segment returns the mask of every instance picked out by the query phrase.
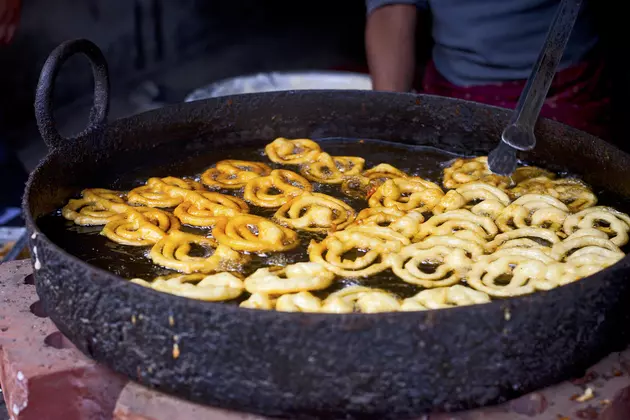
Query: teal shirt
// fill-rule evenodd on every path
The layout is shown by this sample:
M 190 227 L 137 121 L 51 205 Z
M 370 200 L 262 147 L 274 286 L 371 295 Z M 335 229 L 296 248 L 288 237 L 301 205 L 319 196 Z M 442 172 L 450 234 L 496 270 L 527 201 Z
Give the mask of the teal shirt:
M 429 10 L 433 20 L 432 35 L 434 42 L 432 57 L 438 71 L 450 82 L 460 86 L 480 85 L 527 78 L 543 44 L 547 32 L 560 1 L 554 0 L 366 0 L 368 14 L 380 7 L 391 4 L 414 4 L 420 9 Z M 566 68 L 577 63 L 597 44 L 598 38 L 592 23 L 585 13 L 580 13 L 559 68 Z

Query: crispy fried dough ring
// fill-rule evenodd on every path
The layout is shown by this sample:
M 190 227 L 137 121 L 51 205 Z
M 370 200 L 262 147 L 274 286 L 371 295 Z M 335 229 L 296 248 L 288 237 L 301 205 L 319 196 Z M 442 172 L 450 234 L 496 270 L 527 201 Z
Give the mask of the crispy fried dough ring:
M 190 255 L 191 247 L 192 244 L 203 247 L 207 249 L 212 249 L 215 243 L 212 239 L 198 235 L 177 231 L 173 231 L 166 236 L 154 245 L 150 252 L 150 258 L 157 264 L 161 266 L 188 274 L 196 272 L 209 273 L 228 268 L 233 268 L 247 261 L 247 256 L 242 255 L 226 246 L 220 245 L 216 248 L 211 256 L 207 257 L 198 257 Z
M 236 160 L 223 160 L 216 163 L 215 167 L 207 170 L 201 175 L 201 180 L 203 184 L 211 188 L 232 189 L 239 189 L 244 186 L 248 181 L 261 176 L 265 176 L 271 173 L 271 168 L 266 164 L 259 162 Z
M 306 191 L 312 191 L 312 186 L 306 179 L 294 172 L 286 170 L 274 170 L 267 176 L 255 178 L 246 183 L 244 194 L 244 199 L 257 206 L 268 208 L 276 208 L 281 206 L 291 199 L 300 195 Z M 278 193 L 270 193 L 275 189 Z
M 131 190 L 128 195 L 128 202 L 133 205 L 163 208 L 175 207 L 184 201 L 183 195 L 179 194 L 173 194 L 173 190 L 182 191 L 205 191 L 201 184 L 193 180 L 173 177 L 157 178 L 149 178 L 145 185 Z
M 274 220 L 283 225 L 296 229 L 311 231 L 341 230 L 354 221 L 356 215 L 353 209 L 342 201 L 327 195 L 318 193 L 305 193 L 294 198 L 282 206 L 274 215 Z
M 392 294 L 382 290 L 359 286 L 350 286 L 331 294 L 323 301 L 321 311 L 327 313 L 349 313 L 357 311 L 365 313 L 395 312 L 400 310 L 400 300 Z
M 234 299 L 241 295 L 244 289 L 243 281 L 229 272 L 225 272 L 206 276 L 203 274 L 179 275 L 168 278 L 157 277 L 153 282 L 147 282 L 137 279 L 130 280 L 137 284 L 152 288 L 158 291 L 192 299 L 207 301 L 225 301 Z
M 474 214 L 468 210 L 462 209 L 451 211 L 438 215 L 432 217 L 422 224 L 416 238 L 418 240 L 432 235 L 441 236 L 447 236 L 457 231 L 470 231 L 480 238 L 487 239 L 493 238 L 496 234 L 498 230 L 492 219 L 484 216 L 479 216 Z
M 174 216 L 164 211 L 158 209 L 147 207 L 139 207 L 135 208 L 129 206 L 126 213 L 120 214 L 112 218 L 103 228 L 101 234 L 113 241 L 124 245 L 135 246 L 142 246 L 153 245 L 165 237 L 167 233 L 175 231 L 180 228 L 180 223 Z
M 300 171 L 302 175 L 311 181 L 328 184 L 339 184 L 343 182 L 346 176 L 353 176 L 361 173 L 365 160 L 359 157 L 339 156 L 332 156 L 326 153 L 320 153 L 314 161 L 309 161 L 302 165 Z
M 618 246 L 622 246 L 628 243 L 629 238 L 628 233 L 630 230 L 630 217 L 610 207 L 599 206 L 588 208 L 567 217 L 564 223 L 563 228 L 567 234 L 571 234 L 579 229 L 594 228 L 607 234 L 611 241 Z M 601 223 L 604 222 L 607 226 Z
M 258 293 L 274 295 L 324 289 L 330 285 L 335 277 L 334 273 L 327 270 L 323 265 L 309 262 L 301 262 L 277 269 L 263 268 L 256 270 L 256 272 L 246 278 L 244 284 L 247 291 L 253 294 Z
M 486 293 L 478 291 L 462 285 L 457 284 L 449 287 L 438 287 L 431 289 L 424 290 L 409 298 L 403 300 L 401 307 L 401 311 L 417 311 L 438 309 L 487 303 L 490 302 L 490 296 Z
M 187 196 L 185 201 L 178 205 L 174 211 L 174 215 L 179 218 L 180 221 L 189 225 L 204 227 L 214 226 L 217 222 L 217 218 L 224 217 L 232 217 L 238 214 L 250 212 L 246 202 L 239 198 L 214 192 L 190 192 Z
M 219 221 L 213 229 L 213 235 L 220 244 L 227 246 L 235 250 L 253 252 L 277 252 L 286 251 L 294 248 L 299 245 L 299 240 L 296 232 L 266 219 L 262 217 L 246 214 L 240 214 L 228 219 L 226 218 Z
M 471 268 L 472 264 L 472 260 L 466 256 L 466 252 L 458 248 L 452 248 L 441 246 L 436 246 L 426 249 L 422 249 L 412 245 L 404 248 L 399 253 L 390 255 L 391 267 L 394 273 L 405 282 L 418 285 L 427 288 L 450 286 L 455 284 L 462 280 Z M 426 264 L 430 264 L 432 268 L 431 272 L 423 271 L 422 266 Z
M 315 142 L 309 139 L 288 139 L 280 137 L 265 146 L 265 152 L 271 161 L 277 163 L 285 165 L 297 165 L 313 161 L 321 151 L 320 146 Z
M 398 178 L 388 180 L 379 187 L 369 199 L 369 207 L 392 207 L 402 211 L 417 210 L 421 212 L 429 211 L 438 204 L 444 194 L 440 188 L 435 184 L 420 178 L 415 177 L 413 178 Z

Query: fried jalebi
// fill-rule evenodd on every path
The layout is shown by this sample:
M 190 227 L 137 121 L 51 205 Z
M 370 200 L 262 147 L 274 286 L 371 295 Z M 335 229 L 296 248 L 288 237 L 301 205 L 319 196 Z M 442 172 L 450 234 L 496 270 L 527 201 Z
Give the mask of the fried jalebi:
M 368 226 L 359 227 L 352 227 L 332 234 L 319 243 L 312 241 L 309 246 L 309 256 L 311 261 L 319 263 L 336 274 L 347 277 L 365 277 L 379 273 L 390 267 L 390 262 L 386 255 L 398 252 L 404 245 L 409 244 L 409 238 L 388 228 Z M 356 259 L 348 259 L 351 253 Z
M 469 183 L 480 182 L 503 189 L 510 187 L 510 182 L 509 178 L 494 174 L 489 170 L 486 156 L 466 159 L 457 159 L 448 167 L 443 170 L 443 183 L 446 188 L 453 189 L 457 188 Z
M 463 249 L 435 246 L 427 249 L 417 248 L 415 244 L 403 248 L 399 253 L 391 254 L 388 258 L 391 262 L 391 267 L 394 273 L 405 282 L 418 285 L 427 288 L 440 287 L 453 285 L 461 281 L 472 267 L 472 261 Z
M 232 217 L 238 214 L 250 212 L 247 204 L 240 198 L 213 192 L 189 192 L 186 196 L 186 200 L 177 206 L 173 214 L 183 223 L 194 226 L 206 227 L 213 226 L 217 223 L 217 218 L 224 217 Z
M 433 216 L 421 225 L 419 230 L 415 238 L 419 240 L 428 236 L 435 235 L 439 236 L 450 235 L 457 231 L 468 231 L 483 239 L 491 239 L 497 234 L 498 230 L 492 219 L 488 217 L 475 215 L 471 211 L 463 209 L 459 209 Z
M 279 137 L 265 147 L 265 152 L 271 161 L 277 163 L 287 165 L 298 165 L 313 161 L 317 155 L 321 153 L 321 148 L 317 143 L 309 139 L 288 139 Z
M 359 212 L 352 226 L 375 226 L 388 227 L 393 222 L 404 216 L 407 212 L 390 207 L 370 207 L 364 209 Z
M 82 199 L 71 199 L 62 209 L 62 216 L 78 225 L 89 226 L 93 226 L 104 225 L 119 213 L 114 210 L 113 204 L 124 204 L 124 198 L 125 194 L 123 192 L 104 189 L 87 189 L 82 191 Z M 116 210 L 120 211 L 120 207 L 115 207 Z
M 441 189 L 435 184 L 418 177 L 398 178 L 388 180 L 379 187 L 369 199 L 369 207 L 392 207 L 402 211 L 417 210 L 421 212 L 429 211 L 438 204 L 440 200 L 444 195 Z
M 495 221 L 500 230 L 504 232 L 515 229 L 527 227 L 538 227 L 547 229 L 556 232 L 560 231 L 569 211 L 568 207 L 556 198 L 549 196 L 537 194 L 528 194 L 520 197 L 507 207 L 496 217 Z
M 207 170 L 201 175 L 201 180 L 203 184 L 211 188 L 226 189 L 239 189 L 244 186 L 249 181 L 257 177 L 269 175 L 272 169 L 266 164 L 259 162 L 236 160 L 223 160 L 216 163 L 215 167 Z
M 298 236 L 296 232 L 288 228 L 279 225 L 262 217 L 248 214 L 240 214 L 233 217 L 220 220 L 213 229 L 212 234 L 220 244 L 227 246 L 235 250 L 251 252 L 278 252 L 290 250 L 298 246 L 299 242 Z
M 274 220 L 280 224 L 296 229 L 310 231 L 325 231 L 329 230 L 334 231 L 343 229 L 354 221 L 356 215 L 353 209 L 348 205 L 342 201 L 327 195 L 318 193 L 305 193 L 287 202 L 274 214 Z
M 205 191 L 202 185 L 194 180 L 172 177 L 166 177 L 164 178 L 150 178 L 145 185 L 131 190 L 128 195 L 128 202 L 133 205 L 163 208 L 175 207 L 184 201 L 184 197 L 180 194 L 173 194 L 173 189 L 168 187 L 173 187 L 180 191 Z
M 276 295 L 303 291 L 320 290 L 330 286 L 335 276 L 322 265 L 310 262 L 302 262 L 275 269 L 271 268 L 261 268 L 245 279 L 245 289 L 252 294 L 257 293 Z
M 424 290 L 413 296 L 403 300 L 401 307 L 401 311 L 418 311 L 436 309 L 449 308 L 459 306 L 463 306 L 486 303 L 490 302 L 490 297 L 487 293 L 481 292 L 465 286 L 456 284 L 448 287 L 440 287 Z
M 341 190 L 344 194 L 351 197 L 364 199 L 369 198 L 374 191 L 388 179 L 401 178 L 405 178 L 409 176 L 400 170 L 389 164 L 382 163 L 370 169 L 366 170 L 360 175 L 346 177 L 342 183 Z
M 256 293 L 251 295 L 248 299 L 242 302 L 239 306 L 244 308 L 266 310 L 270 310 L 274 309 L 277 300 L 265 294 Z
M 549 290 L 557 285 L 557 280 L 549 277 L 549 267 L 557 264 L 556 260 L 538 249 L 508 248 L 480 257 L 473 265 L 467 276 L 467 283 L 476 290 L 484 292 L 491 296 L 498 297 L 506 297 L 517 296 L 531 293 L 537 290 Z
M 614 242 L 608 239 L 606 235 L 598 230 L 590 228 L 583 231 L 579 230 L 575 232 L 562 241 L 555 244 L 552 249 L 551 254 L 557 261 L 564 261 L 568 256 L 576 257 L 582 255 L 586 252 L 590 252 L 599 251 L 599 249 L 610 251 L 622 257 L 625 255 Z
M 394 295 L 383 290 L 359 286 L 350 286 L 331 294 L 323 301 L 322 305 L 321 312 L 332 313 L 349 313 L 357 311 L 364 313 L 392 312 L 400 310 L 400 300 Z
M 172 231 L 166 236 L 154 245 L 150 252 L 150 257 L 154 263 L 167 268 L 189 274 L 197 272 L 205 273 L 209 273 L 232 268 L 234 269 L 248 261 L 248 257 L 237 252 L 224 245 L 220 245 L 214 250 L 215 243 L 212 239 L 197 235 L 180 231 Z M 208 252 L 213 252 L 210 256 L 192 256 L 193 245 L 201 248 Z
M 244 195 L 245 200 L 259 207 L 272 208 L 276 208 L 281 206 L 289 200 L 302 194 L 302 193 L 312 191 L 312 186 L 306 179 L 294 172 L 286 170 L 274 170 L 267 176 L 254 178 L 245 184 Z
M 166 278 L 159 277 L 150 283 L 140 279 L 132 279 L 131 281 L 137 284 L 159 291 L 188 298 L 206 301 L 224 301 L 234 299 L 241 295 L 244 289 L 243 280 L 230 273 L 225 272 L 217 274 L 207 275 L 201 274 L 179 275 Z
M 577 213 L 568 216 L 564 222 L 563 229 L 567 234 L 571 234 L 579 229 L 594 228 L 607 234 L 611 241 L 618 246 L 622 246 L 628 243 L 630 227 L 630 218 L 629 216 L 610 207 L 598 206 L 585 209 Z
M 407 247 L 407 248 L 417 250 L 427 250 L 436 247 L 443 247 L 463 250 L 468 258 L 475 260 L 476 259 L 485 253 L 484 244 L 485 246 L 485 241 L 479 242 L 474 238 L 469 239 L 470 235 L 470 232 L 460 231 L 452 235 L 442 236 L 431 236 L 427 237 L 421 241 Z
M 164 211 L 155 208 L 145 207 L 134 207 L 128 206 L 127 211 L 112 218 L 107 223 L 103 228 L 101 234 L 113 241 L 124 245 L 135 246 L 142 246 L 153 245 L 165 237 L 167 233 L 175 231 L 180 228 L 180 223 L 174 216 Z
M 315 160 L 304 163 L 301 167 L 300 171 L 302 175 L 311 181 L 327 184 L 341 184 L 346 176 L 354 176 L 361 173 L 365 160 L 359 157 L 337 156 L 332 156 L 326 153 L 320 153 Z
M 546 177 L 539 177 L 524 180 L 507 192 L 513 198 L 517 198 L 527 194 L 549 195 L 563 202 L 573 213 L 593 206 L 597 203 L 597 198 L 586 184 L 579 180 L 574 178 L 563 178 L 554 180 Z
M 553 246 L 561 241 L 559 237 L 551 230 L 540 228 L 525 227 L 505 232 L 495 236 L 494 239 L 486 244 L 486 251 L 493 252 L 499 249 L 514 248 L 537 248 L 546 253 L 550 252 Z
M 284 294 L 277 299 L 275 308 L 277 311 L 288 312 L 321 312 L 322 308 L 322 304 L 321 300 L 310 293 L 304 291 L 299 293 Z

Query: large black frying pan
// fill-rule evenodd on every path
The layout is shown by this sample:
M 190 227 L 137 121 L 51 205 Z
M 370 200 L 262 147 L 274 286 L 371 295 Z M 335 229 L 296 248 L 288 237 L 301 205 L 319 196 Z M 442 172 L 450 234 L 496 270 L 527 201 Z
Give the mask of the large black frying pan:
M 241 147 L 280 136 L 322 138 L 328 137 L 367 138 L 437 147 L 464 155 L 485 154 L 495 145 L 510 115 L 507 110 L 456 100 L 420 95 L 349 91 L 308 91 L 243 95 L 176 105 L 107 123 L 109 81 L 105 60 L 98 48 L 86 40 L 62 43 L 50 56 L 42 72 L 36 100 L 36 113 L 42 136 L 51 152 L 30 177 L 24 200 L 38 294 L 55 324 L 86 354 L 144 384 L 204 404 L 291 418 L 403 418 L 431 411 L 451 411 L 499 402 L 578 374 L 601 357 L 625 344 L 630 312 L 630 257 L 584 280 L 546 292 L 474 306 L 424 312 L 335 315 L 261 311 L 185 299 L 149 290 L 81 261 L 50 240 L 38 227 L 38 219 L 59 207 L 84 187 L 108 185 L 120 174 L 140 166 L 158 166 L 181 157 Z M 630 197 L 630 157 L 607 143 L 581 132 L 545 119 L 537 125 L 538 146 L 525 158 L 544 167 L 580 173 L 587 182 L 623 197 Z M 95 103 L 87 130 L 74 138 L 62 138 L 55 128 L 51 108 L 54 79 L 64 61 L 77 52 L 88 56 L 95 76 Z M 179 345 L 180 357 L 173 358 L 174 342 Z

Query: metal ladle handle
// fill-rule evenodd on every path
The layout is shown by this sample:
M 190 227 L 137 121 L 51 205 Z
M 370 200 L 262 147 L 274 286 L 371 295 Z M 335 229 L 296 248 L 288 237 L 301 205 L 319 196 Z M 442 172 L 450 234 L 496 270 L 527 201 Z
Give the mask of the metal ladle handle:
M 556 12 L 537 60 L 528 79 L 510 120 L 502 135 L 501 144 L 489 154 L 489 165 L 491 170 L 502 175 L 509 175 L 515 170 L 517 161 L 514 149 L 523 151 L 534 149 L 536 142 L 534 127 L 543 105 L 580 11 L 583 0 L 562 0 Z

